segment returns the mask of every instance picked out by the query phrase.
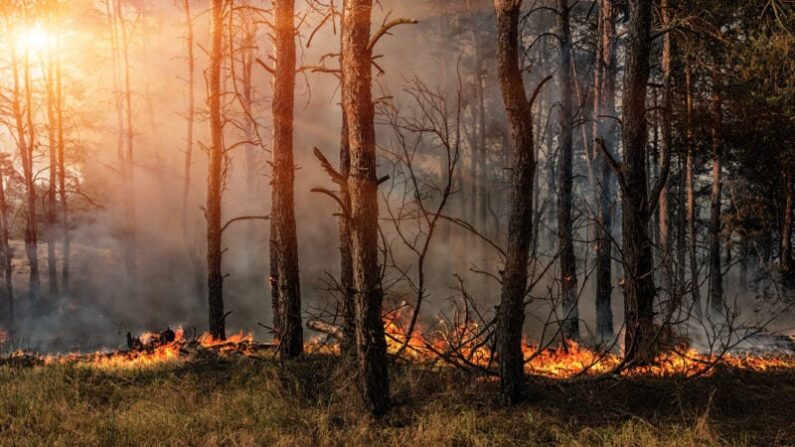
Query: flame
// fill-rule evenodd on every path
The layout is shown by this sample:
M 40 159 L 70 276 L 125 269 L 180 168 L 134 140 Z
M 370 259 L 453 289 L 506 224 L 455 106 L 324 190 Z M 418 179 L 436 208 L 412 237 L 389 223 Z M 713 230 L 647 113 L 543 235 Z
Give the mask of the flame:
M 493 371 L 498 360 L 487 342 L 486 335 L 487 331 L 475 322 L 454 326 L 441 320 L 429 331 L 418 322 L 410 337 L 407 333 L 409 319 L 405 311 L 396 311 L 386 315 L 384 321 L 385 337 L 388 353 L 404 360 L 427 365 L 457 365 L 462 367 Z M 165 344 L 160 333 L 145 333 L 138 337 L 143 347 L 139 349 L 106 353 L 54 355 L 42 357 L 22 352 L 13 353 L 9 358 L 34 364 L 56 364 L 73 363 L 102 368 L 139 368 L 162 364 L 188 361 L 202 350 L 208 350 L 220 355 L 235 355 L 254 356 L 262 347 L 276 353 L 273 345 L 257 343 L 252 333 L 239 332 L 222 340 L 216 340 L 207 332 L 193 340 L 186 339 L 183 328 L 174 331 L 174 340 Z M 795 368 L 795 356 L 786 354 L 763 356 L 748 354 L 735 354 L 720 356 L 699 353 L 695 349 L 684 346 L 661 354 L 649 365 L 621 371 L 623 375 L 688 376 L 714 373 L 713 365 L 719 362 L 734 368 L 764 372 L 772 370 Z M 623 363 L 619 354 L 594 350 L 572 341 L 553 347 L 540 347 L 523 340 L 525 370 L 528 374 L 562 379 L 585 375 L 596 375 L 612 372 Z M 307 353 L 339 355 L 339 346 L 319 337 L 312 337 L 305 345 Z M 0 340 L 7 334 L 0 332 Z

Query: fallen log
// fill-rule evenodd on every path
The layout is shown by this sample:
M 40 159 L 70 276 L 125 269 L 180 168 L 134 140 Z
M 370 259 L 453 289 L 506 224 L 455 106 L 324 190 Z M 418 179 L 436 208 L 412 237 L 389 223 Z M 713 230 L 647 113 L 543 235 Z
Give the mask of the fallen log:
M 335 338 L 340 342 L 344 341 L 345 337 L 344 333 L 341 327 L 318 320 L 309 320 L 306 324 L 307 328 L 319 332 L 324 333 Z

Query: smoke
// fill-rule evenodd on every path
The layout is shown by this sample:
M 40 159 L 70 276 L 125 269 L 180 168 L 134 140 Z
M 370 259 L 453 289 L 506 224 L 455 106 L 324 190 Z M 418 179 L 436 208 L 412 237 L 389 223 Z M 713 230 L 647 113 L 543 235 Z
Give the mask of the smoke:
M 15 241 L 15 283 L 20 344 L 46 352 L 121 347 L 125 333 L 182 326 L 189 332 L 207 330 L 206 299 L 204 288 L 205 226 L 203 212 L 207 173 L 204 71 L 209 37 L 209 15 L 200 13 L 205 2 L 194 4 L 196 45 L 196 131 L 186 220 L 182 215 L 187 102 L 184 13 L 170 2 L 139 1 L 143 11 L 129 48 L 134 100 L 135 164 L 132 188 L 135 205 L 136 282 L 129 284 L 123 263 L 124 196 L 119 170 L 113 65 L 105 19 L 78 2 L 71 43 L 64 51 L 69 119 L 67 137 L 75 191 L 70 195 L 72 218 L 71 288 L 68 294 L 47 298 L 44 306 L 33 306 L 27 296 L 27 263 L 21 243 Z M 492 162 L 489 195 L 478 199 L 487 202 L 488 215 L 477 229 L 500 246 L 505 239 L 510 157 L 494 62 L 490 2 L 476 1 L 468 11 L 464 2 L 407 2 L 388 0 L 375 10 L 374 29 L 388 16 L 416 18 L 421 23 L 397 28 L 378 43 L 373 96 L 408 114 L 416 100 L 406 89 L 410 79 L 420 79 L 432 90 L 442 92 L 451 110 L 456 110 L 458 89 L 461 93 L 462 147 L 460 171 L 465 179 L 471 169 L 470 140 L 473 94 L 473 41 L 480 42 Z M 311 152 L 316 146 L 335 164 L 340 144 L 339 81 L 335 75 L 305 70 L 299 74 L 296 96 L 295 137 L 296 184 L 295 197 L 303 301 L 306 317 L 334 308 L 335 296 L 326 290 L 325 275 L 338 276 L 337 206 L 334 201 L 310 191 L 316 186 L 333 187 Z M 443 222 L 434 238 L 425 265 L 427 292 L 422 310 L 425 321 L 451 317 L 461 299 L 461 284 L 488 316 L 499 302 L 500 253 L 462 228 Z M 256 64 L 253 71 L 254 114 L 261 143 L 236 145 L 253 137 L 242 132 L 245 115 L 233 94 L 224 97 L 230 119 L 225 136 L 229 160 L 223 206 L 224 219 L 270 214 L 270 75 Z M 270 290 L 267 282 L 269 251 L 269 223 L 260 219 L 235 223 L 224 233 L 224 297 L 229 331 L 253 331 L 258 338 L 270 339 Z M 540 154 L 538 186 L 540 200 L 549 204 L 546 212 L 539 214 L 538 262 L 532 269 L 535 282 L 528 307 L 527 332 L 532 339 L 552 336 L 559 314 L 555 260 L 554 181 L 555 119 L 546 115 L 558 103 L 557 88 L 547 87 L 543 96 L 545 129 L 537 139 L 547 147 Z M 414 302 L 417 296 L 407 281 L 400 280 L 401 270 L 414 279 L 418 260 L 402 243 L 388 219 L 382 219 L 382 228 L 399 268 L 387 268 L 387 308 Z M 579 308 L 585 335 L 594 330 L 593 237 L 584 212 L 579 218 L 576 247 L 582 291 Z M 301 28 L 300 65 L 337 67 L 337 58 L 322 56 L 339 52 L 339 36 L 329 24 L 317 31 L 306 49 L 312 27 Z M 467 183 L 456 185 L 445 214 L 475 220 L 467 214 L 472 192 Z M 396 178 L 387 150 L 394 147 L 393 129 L 379 125 L 380 170 Z M 556 69 L 555 60 L 536 60 L 526 80 L 531 86 Z M 264 28 L 257 35 L 257 57 L 267 62 L 271 46 Z M 617 331 L 624 316 L 619 286 L 613 292 L 613 309 Z M 409 187 L 405 183 L 392 185 L 389 202 L 394 207 Z M 44 291 L 48 289 L 46 249 L 42 242 L 39 249 Z M 586 182 L 577 182 L 576 196 L 590 197 Z M 536 26 L 542 31 L 555 21 L 541 15 Z M 227 66 L 223 85 L 229 93 L 234 86 Z M 46 151 L 46 126 L 40 126 L 41 152 Z M 578 154 L 577 173 L 584 174 L 584 159 Z M 317 23 L 320 17 L 311 12 L 307 23 Z M 753 297 L 739 296 L 740 302 L 753 301 Z M 45 110 L 37 111 L 42 124 Z

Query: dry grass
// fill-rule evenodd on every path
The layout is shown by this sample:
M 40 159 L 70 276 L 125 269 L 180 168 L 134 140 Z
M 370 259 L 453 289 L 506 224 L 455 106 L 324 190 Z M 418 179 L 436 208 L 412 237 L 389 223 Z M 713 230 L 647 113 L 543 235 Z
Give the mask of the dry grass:
M 392 367 L 395 409 L 382 421 L 373 421 L 361 410 L 347 370 L 334 358 L 314 357 L 284 366 L 270 361 L 240 360 L 199 362 L 137 370 L 105 370 L 74 366 L 51 366 L 33 369 L 0 368 L 0 445 L 95 446 L 238 446 L 261 445 L 284 446 L 530 446 L 535 445 L 612 446 L 795 445 L 795 423 L 792 399 L 795 394 L 795 371 L 763 374 L 726 370 L 713 377 L 689 381 L 653 378 L 562 385 L 548 380 L 532 382 L 533 398 L 526 406 L 506 409 L 498 405 L 494 383 L 480 381 L 453 371 L 431 372 L 415 367 Z

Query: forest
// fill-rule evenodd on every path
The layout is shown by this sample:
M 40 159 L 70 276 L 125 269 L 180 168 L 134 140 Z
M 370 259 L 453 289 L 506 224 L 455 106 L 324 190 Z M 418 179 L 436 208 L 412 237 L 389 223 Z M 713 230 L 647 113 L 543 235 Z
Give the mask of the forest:
M 610 445 L 795 445 L 795 252 L 795 1 L 781 0 L 0 0 L 0 445 Z

